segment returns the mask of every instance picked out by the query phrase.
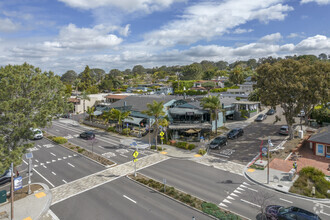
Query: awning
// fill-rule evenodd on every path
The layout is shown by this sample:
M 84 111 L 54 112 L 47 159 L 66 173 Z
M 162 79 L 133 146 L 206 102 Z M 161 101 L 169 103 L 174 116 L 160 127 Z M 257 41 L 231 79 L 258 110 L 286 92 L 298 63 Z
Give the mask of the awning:
M 170 109 L 169 110 L 170 114 L 183 115 L 203 115 L 206 111 L 201 110 L 197 109 L 185 108 L 172 108 Z
M 126 123 L 129 123 L 137 125 L 141 124 L 139 123 L 145 118 L 141 118 L 131 117 L 131 119 L 127 118 L 123 120 L 125 124 Z
M 198 128 L 199 129 L 211 129 L 212 127 L 210 123 L 195 123 L 189 124 L 183 123 L 181 124 L 171 124 L 169 125 L 169 129 L 176 130 L 194 129 Z
M 199 132 L 193 129 L 188 129 L 190 130 L 185 131 L 186 133 L 191 134 L 197 133 Z

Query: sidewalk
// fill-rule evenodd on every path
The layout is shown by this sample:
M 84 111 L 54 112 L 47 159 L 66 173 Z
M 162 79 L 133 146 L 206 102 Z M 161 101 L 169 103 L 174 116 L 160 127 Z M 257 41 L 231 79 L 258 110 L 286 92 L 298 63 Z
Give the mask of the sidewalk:
M 47 185 L 40 183 L 34 183 L 40 185 L 44 188 L 42 190 L 34 192 L 34 193 L 26 197 L 21 199 L 14 202 L 14 220 L 36 220 L 38 219 L 47 212 L 50 206 L 52 199 L 52 195 Z M 1 218 L 3 220 L 8 220 L 10 219 L 11 207 L 11 203 L 9 202 L 3 205 L 0 205 L 0 213 L 6 211 L 9 217 Z
M 158 145 L 156 146 L 161 146 L 164 150 L 160 152 L 160 153 L 170 157 L 177 158 L 188 159 L 197 157 L 201 157 L 203 155 L 198 154 L 196 151 L 196 149 L 190 151 L 190 150 L 181 149 L 174 146 L 166 145 Z

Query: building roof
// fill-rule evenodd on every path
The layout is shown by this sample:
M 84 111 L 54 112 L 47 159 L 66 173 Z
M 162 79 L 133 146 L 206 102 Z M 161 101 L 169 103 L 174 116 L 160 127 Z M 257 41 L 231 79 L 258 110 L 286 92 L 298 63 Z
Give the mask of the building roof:
M 164 95 L 142 95 L 140 96 L 129 96 L 116 102 L 111 105 L 112 108 L 121 108 L 125 106 L 126 105 L 127 106 L 127 110 L 139 111 L 143 111 L 147 110 L 147 104 L 152 103 L 154 100 L 158 102 L 164 101 L 164 104 L 172 100 L 178 100 L 178 97 L 174 96 Z
M 330 144 L 330 126 L 326 126 L 328 127 L 323 127 L 318 129 L 315 134 L 314 134 L 307 140 L 314 142 L 329 144 Z
M 117 100 L 123 99 L 127 97 L 127 95 L 118 95 L 113 94 L 105 96 L 105 98 L 110 99 L 119 99 Z
M 185 108 L 175 107 L 170 109 L 169 110 L 170 114 L 181 115 L 185 115 L 189 113 L 192 113 L 196 115 L 202 115 L 208 111 L 198 110 L 200 109 Z
M 246 101 L 237 101 L 232 104 L 260 104 L 260 102 Z
M 228 106 L 233 105 L 233 103 L 237 102 L 236 98 L 226 97 L 221 97 L 220 100 L 221 104 L 225 105 L 223 106 Z

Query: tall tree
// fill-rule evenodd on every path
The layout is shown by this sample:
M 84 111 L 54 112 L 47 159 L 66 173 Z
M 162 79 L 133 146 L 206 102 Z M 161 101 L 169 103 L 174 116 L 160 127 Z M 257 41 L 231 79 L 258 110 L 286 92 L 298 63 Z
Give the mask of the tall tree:
M 91 75 L 91 70 L 87 64 L 84 70 L 80 75 L 81 82 L 80 85 L 81 90 L 86 90 L 90 87 L 95 84 L 95 81 Z
M 221 107 L 220 96 L 218 95 L 216 96 L 210 96 L 204 97 L 201 101 L 201 107 L 202 105 L 204 109 L 207 109 L 211 111 L 212 120 L 215 120 L 215 126 L 216 136 L 217 134 L 217 128 L 218 114 L 221 109 Z
M 137 65 L 133 67 L 132 72 L 135 76 L 144 74 L 145 72 L 145 68 L 141 65 Z
M 200 80 L 202 77 L 202 73 L 203 73 L 201 65 L 197 63 L 193 63 L 195 64 L 188 65 L 184 67 L 183 66 L 182 73 L 182 77 L 180 77 L 184 80 Z
M 126 119 L 132 119 L 132 117 L 130 117 L 131 112 L 129 111 L 121 111 L 117 109 L 115 109 L 114 108 L 110 110 L 108 116 L 109 114 L 110 119 L 116 121 L 117 121 L 118 128 L 121 133 L 122 129 L 123 121 Z
M 162 116 L 165 116 L 164 107 L 163 102 L 158 102 L 154 100 L 153 103 L 148 103 L 147 106 L 148 110 L 144 111 L 143 113 L 147 114 L 149 116 L 153 116 L 155 119 L 154 128 L 155 126 L 155 138 L 156 148 L 157 146 L 157 145 L 159 121 Z
M 105 76 L 105 74 L 106 74 L 104 70 L 99 68 L 94 68 L 92 69 L 91 70 L 91 75 L 95 82 L 99 82 L 103 80 Z
M 32 132 L 30 128 L 38 127 L 42 128 L 51 123 L 53 117 L 57 114 L 63 113 L 67 105 L 67 101 L 68 97 L 65 93 L 65 87 L 58 76 L 55 76 L 53 72 L 42 72 L 40 69 L 26 63 L 22 65 L 8 65 L 4 67 L 0 67 L 0 157 L 0 173 L 9 168 L 11 161 L 15 166 L 21 164 L 23 154 L 35 144 L 27 141 L 32 137 Z
M 266 63 L 260 66 L 257 70 L 257 74 L 256 78 L 257 82 L 256 87 L 260 89 L 259 95 L 262 103 L 269 106 L 273 106 L 280 105 L 283 109 L 285 118 L 289 128 L 290 139 L 294 138 L 293 137 L 293 130 L 294 118 L 298 113 L 301 109 L 301 105 L 299 104 L 299 100 L 301 97 L 301 92 L 304 88 L 303 82 L 301 84 L 302 68 L 305 68 L 304 62 L 302 60 L 298 60 L 286 59 L 272 64 Z
M 202 79 L 207 80 L 212 80 L 215 75 L 216 71 L 216 69 L 209 69 L 205 71 L 203 75 Z
M 90 107 L 88 105 L 87 109 L 87 113 L 89 116 L 89 121 L 91 121 L 94 115 L 95 107 L 94 106 Z
M 242 84 L 244 81 L 245 76 L 244 78 L 244 76 L 242 67 L 238 65 L 239 66 L 237 66 L 230 72 L 229 76 L 229 80 L 236 85 L 238 84 Z
M 78 77 L 76 72 L 72 70 L 69 70 L 65 72 L 61 77 L 61 81 L 65 83 L 70 84 L 72 85 L 77 78 Z

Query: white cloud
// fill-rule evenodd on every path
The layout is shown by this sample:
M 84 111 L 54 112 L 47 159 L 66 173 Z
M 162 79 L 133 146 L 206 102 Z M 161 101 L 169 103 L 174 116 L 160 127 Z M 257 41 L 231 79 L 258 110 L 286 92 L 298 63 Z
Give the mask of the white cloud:
M 148 41 L 150 45 L 155 45 L 172 46 L 176 44 L 184 44 L 188 45 L 196 42 L 200 40 L 211 40 L 215 37 L 220 36 L 225 33 L 230 29 L 234 28 L 249 21 L 257 19 L 265 24 L 271 20 L 283 20 L 288 12 L 294 9 L 287 5 L 280 4 L 281 0 L 255 0 L 251 1 L 241 0 L 228 0 L 226 1 L 201 3 L 188 7 L 184 12 L 180 19 L 171 22 L 157 30 L 147 33 L 145 36 L 146 41 Z
M 265 43 L 271 43 L 279 41 L 283 38 L 282 37 L 280 33 L 276 33 L 268 35 L 267 35 L 261 38 L 259 41 Z
M 93 9 L 103 7 L 116 7 L 128 12 L 131 12 L 140 10 L 148 12 L 156 11 L 161 10 L 165 8 L 167 8 L 172 4 L 176 2 L 181 2 L 186 0 L 92 0 L 94 1 L 88 0 L 58 0 L 72 7 L 84 9 Z
M 238 28 L 234 30 L 233 33 L 236 34 L 248 33 L 253 31 L 253 29 L 244 29 Z
M 295 49 L 298 51 L 310 52 L 319 51 L 330 51 L 330 38 L 327 37 L 322 35 L 315 35 L 317 36 L 310 37 L 301 41 L 301 42 L 297 44 Z
M 330 4 L 330 0 L 301 0 L 301 4 L 310 3 L 311 2 L 315 2 L 320 5 L 323 5 Z
M 286 37 L 289 38 L 303 38 L 305 34 L 306 33 L 302 32 L 300 33 L 291 33 Z
M 8 18 L 0 18 L 0 32 L 6 32 L 4 33 L 13 32 L 19 30 L 20 26 L 20 24 L 16 23 L 15 23 L 11 20 Z

